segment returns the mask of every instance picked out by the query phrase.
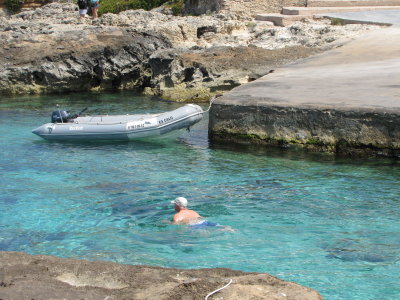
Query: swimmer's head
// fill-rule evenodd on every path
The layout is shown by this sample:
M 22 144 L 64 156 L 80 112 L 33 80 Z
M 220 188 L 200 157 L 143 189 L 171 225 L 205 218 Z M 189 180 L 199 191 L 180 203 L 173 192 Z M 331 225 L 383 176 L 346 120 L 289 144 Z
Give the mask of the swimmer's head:
M 182 208 L 186 208 L 188 204 L 188 203 L 187 199 L 183 197 L 177 197 L 175 200 L 171 201 L 171 203 L 176 205 Z

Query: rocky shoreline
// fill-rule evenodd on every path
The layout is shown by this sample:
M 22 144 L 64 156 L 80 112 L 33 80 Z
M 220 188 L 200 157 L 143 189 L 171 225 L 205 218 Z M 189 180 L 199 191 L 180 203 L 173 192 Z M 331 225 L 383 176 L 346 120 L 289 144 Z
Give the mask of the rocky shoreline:
M 244 300 L 249 299 L 285 299 L 318 300 L 322 299 L 321 295 L 309 288 L 301 286 L 295 283 L 284 281 L 270 275 L 261 273 L 249 273 L 227 269 L 210 269 L 186 270 L 145 266 L 137 266 L 125 265 L 108 262 L 94 262 L 70 259 L 65 259 L 41 255 L 36 256 L 15 252 L 0 252 L 0 297 L 7 300 L 18 299 L 108 299 L 157 299 L 161 300 L 184 299 L 202 300 L 210 293 L 224 286 L 232 280 L 231 284 L 213 297 L 213 299 Z
M 72 3 L 59 3 L 55 2 L 33 10 L 25 11 L 15 15 L 0 15 L 0 38 L 4 46 L 0 49 L 0 94 L 7 95 L 38 94 L 101 90 L 116 90 L 129 89 L 178 101 L 206 101 L 213 95 L 223 92 L 241 84 L 252 81 L 270 72 L 275 68 L 335 46 L 343 40 L 352 38 L 365 31 L 377 27 L 370 25 L 331 26 L 327 21 L 311 21 L 294 24 L 288 27 L 277 27 L 267 22 L 256 21 L 251 18 L 225 14 L 196 17 L 190 16 L 178 17 L 154 11 L 126 11 L 119 14 L 107 14 L 96 20 L 86 19 L 82 22 L 78 18 L 77 6 Z
M 78 20 L 77 5 L 71 3 L 51 3 L 40 8 L 22 12 L 12 16 L 0 13 L 0 39 L 2 43 L 0 50 L 0 95 L 41 94 L 104 90 L 134 90 L 176 101 L 206 101 L 213 96 L 271 73 L 276 68 L 337 46 L 363 32 L 377 28 L 372 25 L 356 25 L 334 26 L 323 20 L 300 22 L 287 27 L 277 27 L 270 23 L 256 21 L 251 18 L 225 14 L 196 17 L 177 17 L 155 11 L 127 11 L 117 15 L 107 14 L 96 20 Z M 209 293 L 223 286 L 232 278 L 232 285 L 219 294 L 225 299 L 323 299 L 317 292 L 294 283 L 286 282 L 267 274 L 249 273 L 225 269 L 181 270 L 155 267 L 122 265 L 108 262 L 92 262 L 12 252 L 0 252 L 0 298 L 9 299 L 147 299 L 203 299 Z

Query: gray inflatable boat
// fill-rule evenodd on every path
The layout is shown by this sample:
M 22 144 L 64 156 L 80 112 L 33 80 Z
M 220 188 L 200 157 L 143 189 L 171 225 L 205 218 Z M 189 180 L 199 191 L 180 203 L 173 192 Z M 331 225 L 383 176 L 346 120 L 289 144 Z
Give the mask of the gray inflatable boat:
M 172 111 L 155 114 L 116 115 L 78 116 L 80 115 L 70 116 L 68 112 L 59 110 L 52 113 L 52 122 L 43 125 L 33 130 L 33 133 L 47 140 L 69 141 L 74 140 L 86 141 L 99 140 L 132 140 L 141 138 L 161 136 L 179 129 L 188 128 L 201 120 L 204 112 L 200 106 L 193 104 L 189 104 Z

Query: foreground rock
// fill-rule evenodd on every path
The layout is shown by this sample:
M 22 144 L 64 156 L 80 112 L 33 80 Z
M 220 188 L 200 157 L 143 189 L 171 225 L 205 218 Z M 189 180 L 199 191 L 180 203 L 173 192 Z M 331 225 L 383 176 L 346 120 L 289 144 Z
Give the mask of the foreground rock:
M 177 17 L 156 12 L 136 11 L 126 11 L 119 14 L 107 14 L 99 19 L 79 21 L 76 4 L 71 3 L 51 3 L 35 10 L 23 12 L 13 16 L 0 15 L 0 39 L 2 43 L 0 50 L 0 94 L 52 93 L 57 92 L 116 89 L 134 89 L 175 99 L 207 99 L 212 95 L 267 74 L 275 67 L 310 55 L 323 48 L 330 47 L 345 38 L 351 38 L 366 30 L 377 27 L 356 25 L 332 26 L 325 22 L 298 23 L 286 28 L 276 27 L 264 22 L 257 22 L 250 18 L 221 14 L 212 16 L 192 17 Z
M 310 289 L 291 282 L 286 282 L 267 274 L 255 273 L 248 273 L 226 269 L 181 270 L 155 267 L 122 265 L 108 262 L 93 262 L 68 259 L 62 259 L 43 255 L 35 256 L 14 252 L 0 252 L 0 295 L 2 299 L 109 299 L 175 299 L 203 299 L 210 293 L 224 286 L 232 279 L 232 283 L 212 298 L 236 300 L 257 299 L 323 299 L 318 293 Z

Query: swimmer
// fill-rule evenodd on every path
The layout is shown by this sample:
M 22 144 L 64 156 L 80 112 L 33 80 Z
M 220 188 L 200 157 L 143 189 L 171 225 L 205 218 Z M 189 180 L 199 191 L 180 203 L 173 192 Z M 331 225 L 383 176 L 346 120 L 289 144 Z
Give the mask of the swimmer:
M 203 218 L 196 212 L 187 208 L 188 204 L 188 202 L 186 198 L 182 197 L 179 197 L 174 200 L 170 202 L 175 205 L 175 211 L 177 212 L 173 217 L 172 222 L 175 224 L 191 224 L 196 223 Z
M 198 229 L 206 227 L 218 227 L 225 231 L 235 231 L 229 226 L 224 226 L 206 220 L 196 212 L 193 210 L 188 209 L 188 202 L 186 198 L 182 197 L 179 197 L 174 200 L 170 202 L 175 205 L 175 210 L 177 213 L 173 216 L 172 223 L 175 224 L 185 224 L 190 226 L 191 228 Z

